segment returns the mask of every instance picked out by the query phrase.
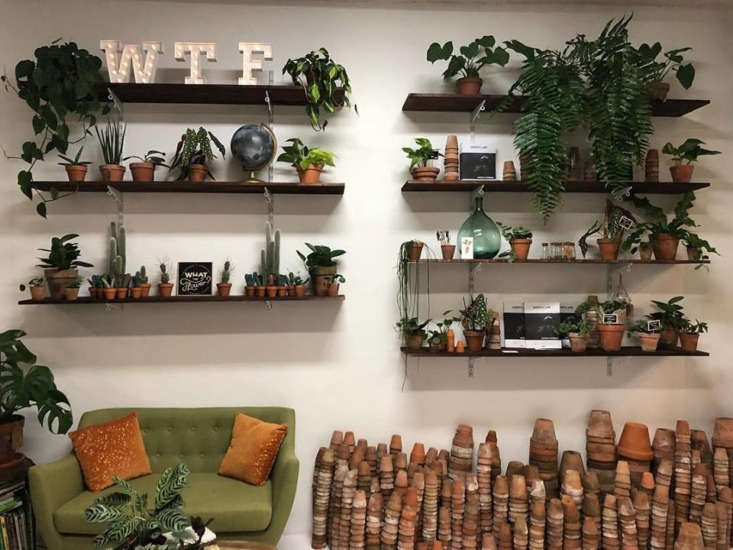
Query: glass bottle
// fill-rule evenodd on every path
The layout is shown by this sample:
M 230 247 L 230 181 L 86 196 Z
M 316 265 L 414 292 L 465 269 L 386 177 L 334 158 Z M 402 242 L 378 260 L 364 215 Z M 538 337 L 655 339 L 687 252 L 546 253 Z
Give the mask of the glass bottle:
M 501 237 L 500 232 L 496 224 L 483 210 L 483 191 L 476 193 L 474 211 L 466 220 L 461 227 L 459 233 L 459 243 L 466 237 L 473 237 L 473 242 L 474 258 L 479 259 L 489 259 L 493 258 L 498 254 L 501 244 Z
M 588 328 L 588 333 L 586 336 L 586 341 L 588 349 L 596 349 L 600 347 L 600 333 L 598 329 L 599 317 L 598 312 L 596 308 L 599 303 L 598 297 L 594 295 L 589 295 L 587 298 L 587 302 L 593 306 L 583 314 L 584 321 L 585 321 Z
M 616 301 L 625 305 L 624 313 L 626 318 L 621 321 L 626 322 L 630 321 L 633 317 L 633 304 L 630 296 L 624 286 L 621 273 L 619 273 L 618 282 L 614 295 L 612 296 L 612 300 Z

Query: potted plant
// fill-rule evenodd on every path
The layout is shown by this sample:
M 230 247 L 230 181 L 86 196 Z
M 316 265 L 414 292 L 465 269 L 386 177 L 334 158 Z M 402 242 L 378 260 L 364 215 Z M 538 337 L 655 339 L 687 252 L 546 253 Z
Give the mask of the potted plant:
M 102 291 L 103 287 L 101 280 L 102 276 L 97 274 L 91 276 L 87 279 L 88 285 L 89 298 L 96 299 L 103 297 Z
M 27 334 L 21 330 L 14 329 L 0 333 L 0 376 L 2 380 L 0 406 L 0 464 L 7 468 L 22 461 L 24 457 L 18 452 L 23 440 L 24 417 L 16 413 L 28 407 L 35 407 L 38 412 L 37 416 L 40 423 L 56 434 L 65 434 L 72 427 L 73 419 L 68 399 L 56 386 L 53 374 L 49 367 L 36 364 L 37 357 L 20 340 Z
M 250 273 L 246 273 L 244 277 L 245 277 L 245 296 L 249 297 L 253 297 L 255 294 L 255 288 L 256 284 L 254 274 Z
M 424 242 L 417 240 L 410 240 L 402 243 L 401 248 L 405 249 L 400 253 L 404 252 L 404 257 L 410 262 L 414 262 L 419 261 L 425 244 Z
M 130 292 L 130 297 L 133 299 L 139 299 L 142 297 L 141 278 L 139 272 L 137 272 L 131 276 L 132 278 Z
M 509 60 L 509 53 L 500 46 L 493 47 L 496 42 L 493 36 L 483 36 L 460 48 L 460 56 L 453 53 L 453 44 L 450 40 L 442 46 L 436 42 L 431 44 L 427 51 L 427 61 L 433 63 L 439 60 L 449 60 L 448 67 L 443 73 L 443 79 L 448 80 L 458 75 L 463 76 L 456 81 L 457 92 L 461 95 L 474 96 L 479 94 L 483 80 L 479 77 L 480 69 L 484 66 L 494 64 L 504 67 Z
M 571 320 L 560 323 L 557 329 L 557 334 L 560 336 L 567 336 L 571 347 L 571 351 L 575 353 L 582 353 L 586 351 L 587 345 L 587 337 L 589 333 L 589 328 L 585 321 L 581 319 L 577 321 Z
M 76 301 L 78 297 L 80 288 L 82 282 L 81 278 L 78 277 L 70 283 L 64 290 L 64 298 L 68 301 Z
M 159 266 L 160 272 L 160 282 L 158 286 L 159 290 L 159 295 L 162 297 L 171 297 L 174 284 L 170 282 L 170 275 L 168 272 L 168 267 L 166 262 L 160 262 Z
M 297 138 L 292 138 L 287 140 L 291 145 L 282 147 L 284 151 L 277 159 L 278 162 L 285 162 L 293 166 L 296 170 L 298 174 L 300 182 L 304 184 L 315 184 L 319 182 L 321 173 L 325 165 L 335 167 L 334 159 L 335 155 L 331 152 L 318 148 L 310 148 Z
M 289 280 L 288 276 L 283 274 L 278 274 L 278 297 L 287 297 L 289 294 Z M 336 296 L 338 293 L 338 284 L 336 290 Z M 330 287 L 329 290 L 330 293 Z
M 266 295 L 266 288 L 264 278 L 265 277 L 257 272 L 245 275 L 245 295 L 251 297 L 257 297 L 264 298 Z
M 116 291 L 116 299 L 121 300 L 126 299 L 131 293 L 132 284 L 133 282 L 131 274 L 126 273 L 119 277 L 115 277 L 115 282 L 117 286 Z
M 162 166 L 167 168 L 169 166 L 165 164 L 165 153 L 155 150 L 149 150 L 143 157 L 137 156 L 129 156 L 122 159 L 125 161 L 138 158 L 139 162 L 129 163 L 133 181 L 144 182 L 150 182 L 154 180 L 154 174 L 156 167 Z
M 483 294 L 479 294 L 472 299 L 470 304 L 466 306 L 465 297 L 463 301 L 464 308 L 461 312 L 461 319 L 468 350 L 475 353 L 480 352 L 483 347 L 485 332 L 488 327 L 493 314 L 487 307 Z
M 645 262 L 648 262 L 652 260 L 653 248 L 651 243 L 649 240 L 640 242 L 638 248 L 640 259 Z
M 415 142 L 418 146 L 417 148 L 403 147 L 402 149 L 410 161 L 410 169 L 412 177 L 417 181 L 430 182 L 435 181 L 440 169 L 433 166 L 429 166 L 430 161 L 443 155 L 434 149 L 428 138 L 415 138 Z
M 634 323 L 629 327 L 628 334 L 630 336 L 635 336 L 639 338 L 641 349 L 645 352 L 654 352 L 658 349 L 659 341 L 661 336 L 659 327 L 661 324 L 657 321 L 646 319 L 640 319 Z
M 436 232 L 436 235 L 441 247 L 441 252 L 443 260 L 449 261 L 453 259 L 455 252 L 456 245 L 451 243 L 450 242 L 450 232 L 447 230 L 441 230 Z
M 101 130 L 95 125 L 95 129 L 105 164 L 99 167 L 103 181 L 110 182 L 119 182 L 123 180 L 124 175 L 126 168 L 121 165 L 123 154 L 124 143 L 126 132 L 126 123 L 122 123 L 118 120 L 112 120 L 108 119 L 106 123 L 106 127 Z
M 460 321 L 461 317 L 451 316 L 452 311 L 448 310 L 442 313 L 444 319 L 436 323 L 436 329 L 430 331 L 430 336 L 428 339 L 431 351 L 435 352 L 446 351 L 448 347 L 448 331 L 454 323 Z
M 532 232 L 521 226 L 511 226 L 502 224 L 497 222 L 503 236 L 510 244 L 512 256 L 510 260 L 517 261 L 527 261 L 529 250 L 532 243 Z
M 700 334 L 708 331 L 708 327 L 707 323 L 698 320 L 694 323 L 685 318 L 680 326 L 679 335 L 681 347 L 683 351 L 692 353 L 697 351 L 698 343 Z
M 231 260 L 226 260 L 223 267 L 220 281 L 217 285 L 217 289 L 219 296 L 225 296 L 225 297 L 230 295 L 232 285 L 230 281 L 231 274 L 234 269 L 230 261 Z
M 406 347 L 410 351 L 416 352 L 421 350 L 426 336 L 425 327 L 429 324 L 430 320 L 427 320 L 421 323 L 419 322 L 417 317 L 410 318 L 404 318 L 396 323 L 396 327 L 401 333 L 404 339 Z
M 598 310 L 599 316 L 599 322 L 597 327 L 600 335 L 600 341 L 602 349 L 607 352 L 620 351 L 625 329 L 625 324 L 623 320 L 625 317 L 625 304 L 613 300 L 609 300 L 599 304 Z
M 110 301 L 116 299 L 117 290 L 114 285 L 112 279 L 110 275 L 104 275 L 101 280 L 103 287 L 103 297 L 106 301 Z
M 63 160 L 57 164 L 65 167 L 68 178 L 70 182 L 84 182 L 88 170 L 87 166 L 92 162 L 80 160 L 84 149 L 82 145 L 73 158 L 72 158 L 60 153 L 57 155 Z
M 710 260 L 708 252 L 718 254 L 717 250 L 706 240 L 702 238 L 698 235 L 689 231 L 685 231 L 684 235 L 681 239 L 686 248 L 688 260 L 701 262 Z
M 601 222 L 595 221 L 578 242 L 583 257 L 585 257 L 589 247 L 587 243 L 587 239 L 594 234 L 602 234 L 601 238 L 597 239 L 597 243 L 599 248 L 601 259 L 607 262 L 614 262 L 618 260 L 619 252 L 626 229 L 635 223 L 635 217 L 627 210 L 616 205 L 611 201 L 607 199 L 604 216 Z
M 307 256 L 297 250 L 298 255 L 304 263 L 310 274 L 313 284 L 313 291 L 316 296 L 327 296 L 331 282 L 331 277 L 337 274 L 338 263 L 335 259 L 345 254 L 345 250 L 332 250 L 327 246 L 305 243 L 310 251 Z
M 339 289 L 341 284 L 345 283 L 345 279 L 341 274 L 336 274 L 330 277 L 330 284 L 328 290 L 328 296 L 335 297 L 339 295 Z
M 34 301 L 43 301 L 45 297 L 44 279 L 41 277 L 34 277 L 29 280 L 26 284 L 20 284 L 19 288 L 23 293 L 26 289 L 26 285 L 27 285 L 30 290 L 31 298 Z
M 213 143 L 224 159 L 225 151 L 224 144 L 211 132 L 201 127 L 197 131 L 189 127 L 178 143 L 170 168 L 178 171 L 177 180 L 204 181 L 207 176 L 214 178 L 209 168 L 210 163 L 217 158 L 212 150 L 211 143 Z
M 683 296 L 676 296 L 666 302 L 654 300 L 651 303 L 659 310 L 648 315 L 648 319 L 659 321 L 661 325 L 661 332 L 660 343 L 662 347 L 669 348 L 674 348 L 677 344 L 680 329 L 682 328 L 684 320 L 683 307 L 679 304 L 683 300 Z
M 676 147 L 669 142 L 664 145 L 662 152 L 671 156 L 675 166 L 670 167 L 671 176 L 674 182 L 686 183 L 691 181 L 692 176 L 694 169 L 693 163 L 696 162 L 699 156 L 712 155 L 720 154 L 720 151 L 709 150 L 700 147 L 705 143 L 697 138 L 688 138 L 680 145 Z
M 294 275 L 291 271 L 288 276 L 289 287 L 289 291 L 291 296 L 300 297 L 305 297 L 306 287 L 308 279 L 304 280 L 300 274 L 300 273 Z
M 93 265 L 78 259 L 81 254 L 78 244 L 70 241 L 77 238 L 79 234 L 68 234 L 61 237 L 52 237 L 50 249 L 38 249 L 44 252 L 48 252 L 48 257 L 38 259 L 42 262 L 38 266 L 44 269 L 44 274 L 49 287 L 51 297 L 58 300 L 64 296 L 64 289 L 78 278 L 78 267 L 93 267 Z
M 349 76 L 345 67 L 333 61 L 328 51 L 323 47 L 300 58 L 288 59 L 282 70 L 283 74 L 287 73 L 291 78 L 293 84 L 303 86 L 306 98 L 306 113 L 312 126 L 316 131 L 325 130 L 328 120 L 321 121 L 322 108 L 326 113 L 333 113 L 337 108 L 351 105 L 351 89 Z
M 650 64 L 657 73 L 654 83 L 650 86 L 649 93 L 650 97 L 657 100 L 664 101 L 670 88 L 670 84 L 664 81 L 670 72 L 674 72 L 677 79 L 684 89 L 689 89 L 694 81 L 695 73 L 694 66 L 690 63 L 683 64 L 684 59 L 681 54 L 691 50 L 689 47 L 677 48 L 664 53 L 664 60 L 660 62 L 655 61 L 660 52 L 661 54 L 662 48 L 661 43 L 657 42 L 653 45 L 643 44 L 639 47 L 639 52 L 649 60 Z
M 151 286 L 146 272 L 146 268 L 144 265 L 134 274 L 137 279 L 139 288 L 141 289 L 141 297 L 148 297 L 150 293 Z

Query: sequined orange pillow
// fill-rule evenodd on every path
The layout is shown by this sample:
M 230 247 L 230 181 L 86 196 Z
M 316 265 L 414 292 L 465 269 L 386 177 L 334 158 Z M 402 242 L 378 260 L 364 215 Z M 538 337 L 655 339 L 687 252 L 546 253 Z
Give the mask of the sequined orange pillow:
M 76 456 L 80 464 L 87 487 L 92 491 L 99 491 L 113 485 L 113 475 L 126 480 L 152 473 L 136 413 L 133 412 L 121 418 L 108 422 L 91 426 L 69 433 Z
M 260 486 L 265 483 L 269 476 L 282 443 L 288 431 L 288 425 L 268 423 L 238 412 L 235 418 L 230 446 L 220 465 L 219 474 L 241 480 L 254 485 Z

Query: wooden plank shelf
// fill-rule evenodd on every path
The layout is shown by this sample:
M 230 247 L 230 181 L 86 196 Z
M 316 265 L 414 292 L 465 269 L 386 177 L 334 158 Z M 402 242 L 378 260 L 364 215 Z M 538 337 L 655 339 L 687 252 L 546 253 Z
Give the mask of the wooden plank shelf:
M 586 259 L 580 258 L 573 260 L 560 260 L 528 259 L 524 261 L 520 261 L 516 260 L 511 262 L 506 258 L 480 259 L 462 259 L 458 258 L 447 260 L 439 258 L 430 258 L 408 262 L 415 264 L 508 264 L 512 265 L 521 264 L 582 264 L 605 265 L 624 265 L 628 264 L 641 265 L 688 265 L 711 264 L 710 260 L 686 260 L 686 259 L 667 261 L 644 261 L 640 259 L 619 259 L 614 261 L 610 261 L 599 259 Z
M 88 297 L 80 297 L 76 300 L 70 301 L 63 299 L 46 298 L 42 301 L 26 300 L 19 301 L 18 305 L 66 305 L 64 306 L 103 304 L 143 304 L 147 303 L 164 304 L 180 303 L 227 302 L 251 302 L 255 303 L 276 302 L 310 302 L 314 301 L 331 302 L 341 302 L 345 300 L 345 295 L 331 296 L 313 296 L 297 297 L 293 296 L 268 298 L 252 297 L 241 295 L 226 296 L 210 295 L 202 296 L 173 296 L 169 297 L 153 296 L 135 299 L 131 298 L 116 300 L 101 300 Z
M 622 347 L 620 351 L 614 352 L 607 352 L 601 349 L 586 350 L 582 353 L 575 353 L 568 349 L 535 350 L 531 349 L 513 349 L 491 350 L 486 349 L 474 353 L 467 350 L 463 353 L 431 352 L 427 347 L 420 351 L 410 351 L 405 347 L 401 348 L 402 352 L 409 356 L 418 357 L 462 358 L 471 357 L 503 358 L 550 357 L 557 357 L 566 358 L 575 357 L 579 358 L 586 357 L 616 357 L 633 356 L 656 357 L 708 357 L 709 353 L 703 351 L 685 352 L 681 348 L 667 349 L 659 349 L 654 352 L 643 352 L 640 347 Z
M 471 112 L 478 107 L 482 100 L 485 101 L 485 111 L 491 111 L 497 108 L 507 97 L 506 95 L 493 95 L 465 96 L 454 93 L 408 93 L 401 110 L 408 112 Z M 666 101 L 652 100 L 652 115 L 660 117 L 680 117 L 709 104 L 711 100 L 687 99 L 667 99 Z M 509 113 L 521 113 L 524 102 L 523 98 L 517 96 L 508 106 L 504 112 Z
M 123 193 L 198 193 L 221 194 L 263 194 L 266 187 L 272 194 L 335 195 L 343 195 L 345 190 L 345 183 L 330 183 L 306 184 L 283 182 L 269 182 L 253 183 L 229 181 L 208 181 L 202 182 L 180 181 L 157 181 L 151 182 L 125 181 L 116 183 L 100 181 L 71 182 L 67 181 L 33 181 L 32 188 L 42 191 L 49 191 L 53 189 L 61 193 L 72 192 L 106 192 L 108 185 Z
M 402 185 L 402 192 L 471 192 L 482 187 L 485 193 L 508 192 L 532 192 L 526 183 L 521 181 L 481 180 L 461 180 L 454 182 L 437 181 L 433 182 L 423 182 L 410 180 Z M 674 182 L 627 182 L 633 193 L 662 194 L 680 194 L 710 187 L 710 183 L 703 182 L 678 183 Z M 608 190 L 598 182 L 584 181 L 570 181 L 565 183 L 565 193 L 585 193 L 608 194 Z

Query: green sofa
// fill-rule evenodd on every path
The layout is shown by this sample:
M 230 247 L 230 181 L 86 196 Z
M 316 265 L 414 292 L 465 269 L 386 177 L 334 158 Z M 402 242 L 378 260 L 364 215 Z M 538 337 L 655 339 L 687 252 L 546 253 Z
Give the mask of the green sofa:
M 210 526 L 220 539 L 256 541 L 276 545 L 283 531 L 291 511 L 296 489 L 299 467 L 294 451 L 295 414 L 292 409 L 275 407 L 234 407 L 230 408 L 123 408 L 89 411 L 81 417 L 79 428 L 116 419 L 133 411 L 137 412 L 153 474 L 130 481 L 134 487 L 152 494 L 159 475 L 168 467 L 184 461 L 190 468 L 189 485 L 183 492 L 186 514 L 214 520 Z M 59 461 L 32 467 L 29 472 L 30 493 L 39 531 L 49 550 L 80 550 L 93 548 L 92 537 L 101 531 L 101 526 L 87 523 L 84 519 L 84 510 L 96 497 L 113 492 L 114 488 L 94 493 L 86 490 L 78 461 L 73 453 Z M 270 422 L 287 424 L 289 428 L 268 481 L 260 488 L 243 482 L 217 475 L 220 463 L 229 446 L 234 418 L 237 411 Z

